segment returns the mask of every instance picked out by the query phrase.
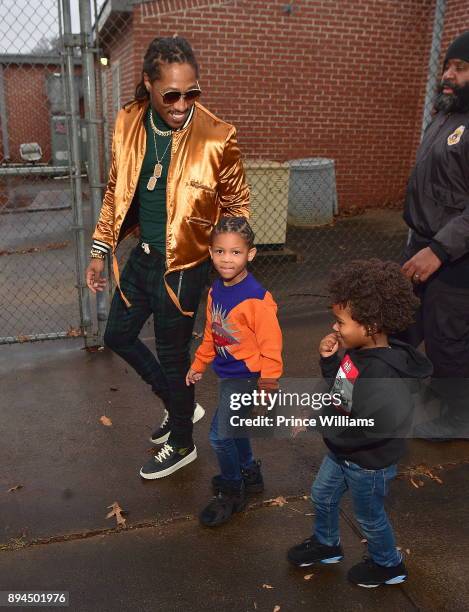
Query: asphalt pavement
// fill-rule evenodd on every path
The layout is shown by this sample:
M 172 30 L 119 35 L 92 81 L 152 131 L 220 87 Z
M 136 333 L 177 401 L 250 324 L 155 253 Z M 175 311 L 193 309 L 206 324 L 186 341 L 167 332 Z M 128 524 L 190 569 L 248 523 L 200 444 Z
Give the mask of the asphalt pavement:
M 466 577 L 469 546 L 468 504 L 469 498 L 469 442 L 432 443 L 412 440 L 409 453 L 402 462 L 387 505 L 399 545 L 405 552 L 410 579 L 403 585 L 370 590 L 357 588 L 346 581 L 347 569 L 366 553 L 349 501 L 345 498 L 342 513 L 342 539 L 346 555 L 342 564 L 298 570 L 287 563 L 286 549 L 309 535 L 314 516 L 308 492 L 325 450 L 319 436 L 256 440 L 255 454 L 262 459 L 266 483 L 265 493 L 251 497 L 248 508 L 226 525 L 212 530 L 200 526 L 196 516 L 210 497 L 209 482 L 217 467 L 208 442 L 208 429 L 217 394 L 217 381 L 210 372 L 198 386 L 198 401 L 206 408 L 207 416 L 194 426 L 199 458 L 167 479 L 142 482 L 137 471 L 150 455 L 149 434 L 162 415 L 162 408 L 135 373 L 109 351 L 85 352 L 80 338 L 61 341 L 0 347 L 2 438 L 0 454 L 0 590 L 68 590 L 71 611 L 213 611 L 380 610 L 469 610 L 469 588 Z M 329 329 L 329 312 L 298 307 L 281 316 L 285 342 L 286 377 L 305 377 L 318 374 L 316 348 L 319 338 Z M 124 510 L 125 526 L 118 527 L 115 517 L 106 518 L 114 501 Z M 143 330 L 151 347 L 150 327 Z M 110 427 L 101 422 L 103 415 L 112 421 Z M 202 321 L 199 317 L 196 329 L 201 331 Z

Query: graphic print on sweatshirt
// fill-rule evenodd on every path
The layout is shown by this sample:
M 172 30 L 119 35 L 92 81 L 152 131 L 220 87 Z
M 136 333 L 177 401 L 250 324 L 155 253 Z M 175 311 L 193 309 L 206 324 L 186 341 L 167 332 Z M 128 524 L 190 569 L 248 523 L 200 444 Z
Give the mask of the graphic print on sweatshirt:
M 240 334 L 233 325 L 228 321 L 227 312 L 224 310 L 222 305 L 212 302 L 212 335 L 215 349 L 217 353 L 226 359 L 231 352 L 229 346 L 240 343 L 236 336 Z
M 246 360 L 258 351 L 257 342 L 252 336 L 251 306 L 252 300 L 264 299 L 266 291 L 250 273 L 244 280 L 234 286 L 225 286 L 219 278 L 214 282 L 211 293 L 211 312 L 212 322 L 211 326 L 213 345 L 216 354 L 213 364 L 214 371 L 220 378 L 243 378 L 259 373 L 257 369 L 252 369 L 247 366 Z
M 340 364 L 333 386 L 332 393 L 338 393 L 341 397 L 341 404 L 336 408 L 341 412 L 350 415 L 352 410 L 352 401 L 354 384 L 360 373 L 348 354 L 346 354 Z

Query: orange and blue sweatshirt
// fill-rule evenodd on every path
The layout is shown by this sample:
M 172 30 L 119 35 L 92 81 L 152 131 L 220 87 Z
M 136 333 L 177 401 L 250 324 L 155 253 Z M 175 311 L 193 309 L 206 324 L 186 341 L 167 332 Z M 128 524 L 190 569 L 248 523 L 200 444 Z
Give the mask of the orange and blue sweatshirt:
M 220 279 L 216 280 L 209 292 L 207 303 L 206 322 L 203 340 L 196 352 L 191 369 L 202 373 L 212 361 L 215 373 L 221 378 L 246 378 L 259 375 L 259 386 L 264 382 L 266 387 L 278 380 L 282 373 L 282 334 L 277 318 L 277 306 L 270 293 L 261 286 L 249 272 L 247 277 L 235 285 L 225 286 Z

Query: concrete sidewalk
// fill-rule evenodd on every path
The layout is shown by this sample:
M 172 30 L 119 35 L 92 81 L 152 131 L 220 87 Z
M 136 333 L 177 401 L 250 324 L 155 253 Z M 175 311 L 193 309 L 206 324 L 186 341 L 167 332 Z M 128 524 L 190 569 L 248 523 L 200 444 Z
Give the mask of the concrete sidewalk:
M 207 410 L 207 417 L 194 427 L 199 460 L 165 480 L 145 482 L 138 477 L 139 466 L 150 457 L 148 436 L 163 412 L 151 393 L 126 365 L 108 352 L 88 354 L 77 340 L 41 344 L 4 347 L 0 350 L 1 397 L 3 425 L 0 484 L 0 589 L 62 589 L 70 591 L 72 610 L 273 610 L 277 604 L 283 612 L 315 608 L 325 610 L 469 610 L 469 590 L 465 576 L 469 547 L 469 529 L 466 516 L 469 498 L 469 442 L 433 444 L 412 441 L 411 452 L 400 467 L 401 477 L 394 483 L 388 506 L 400 546 L 406 550 L 411 579 L 402 586 L 370 591 L 350 586 L 345 578 L 347 568 L 359 561 L 364 549 L 347 499 L 343 511 L 343 538 L 347 559 L 339 566 L 298 572 L 288 566 L 285 550 L 308 535 L 312 521 L 310 502 L 304 499 L 325 450 L 319 438 L 255 440 L 256 454 L 262 458 L 266 481 L 266 493 L 253 499 L 250 509 L 231 523 L 214 531 L 200 528 L 196 515 L 210 497 L 209 481 L 216 469 L 208 441 L 208 429 L 217 393 L 215 376 L 208 373 L 198 388 L 198 400 Z M 317 341 L 329 328 L 328 312 L 298 312 L 284 320 L 286 376 L 305 377 L 317 372 L 316 351 Z M 106 514 L 114 500 L 127 512 L 127 530 L 119 532 Z M 284 497 L 289 501 L 280 507 L 265 500 Z M 104 427 L 99 420 L 104 415 L 112 419 L 112 427 Z M 442 484 L 422 473 L 426 469 L 442 480 Z M 310 580 L 304 580 L 303 574 L 314 574 Z

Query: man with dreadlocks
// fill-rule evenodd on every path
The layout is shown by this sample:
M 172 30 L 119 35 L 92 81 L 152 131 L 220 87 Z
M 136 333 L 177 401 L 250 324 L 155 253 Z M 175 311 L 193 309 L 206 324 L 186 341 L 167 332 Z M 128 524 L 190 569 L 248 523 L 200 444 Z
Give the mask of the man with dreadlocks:
M 192 424 L 205 414 L 200 406 L 195 406 L 193 386 L 186 386 L 185 377 L 190 365 L 189 348 L 195 316 L 207 278 L 209 263 L 209 242 L 212 228 L 220 216 L 249 216 L 249 193 L 237 143 L 235 128 L 219 119 L 196 101 L 201 95 L 198 65 L 191 46 L 183 37 L 154 38 L 145 54 L 141 80 L 136 89 L 135 98 L 118 113 L 114 133 L 110 174 L 100 216 L 94 233 L 90 264 L 87 270 L 87 284 L 92 292 L 104 290 L 104 258 L 111 255 L 117 287 L 112 302 L 104 338 L 105 344 L 132 366 L 164 404 L 165 417 L 150 439 L 154 444 L 164 444 L 152 460 L 141 469 L 140 474 L 145 479 L 163 478 L 196 459 L 197 453 L 192 436 Z M 141 240 L 132 252 L 120 278 L 114 252 L 120 241 L 138 227 Z M 138 338 L 142 326 L 152 314 L 154 318 L 155 341 L 158 359 Z
M 418 319 L 405 338 L 416 346 L 424 339 L 426 352 L 434 366 L 433 388 L 441 399 L 442 415 L 435 420 L 421 425 L 416 430 L 416 436 L 431 439 L 444 439 L 456 437 L 469 437 L 469 241 L 469 30 L 451 42 L 445 57 L 442 77 L 435 103 L 436 114 L 426 131 L 417 154 L 416 164 L 409 181 L 405 205 L 404 219 L 411 229 L 403 269 L 408 278 L 412 278 L 421 301 L 421 307 Z

